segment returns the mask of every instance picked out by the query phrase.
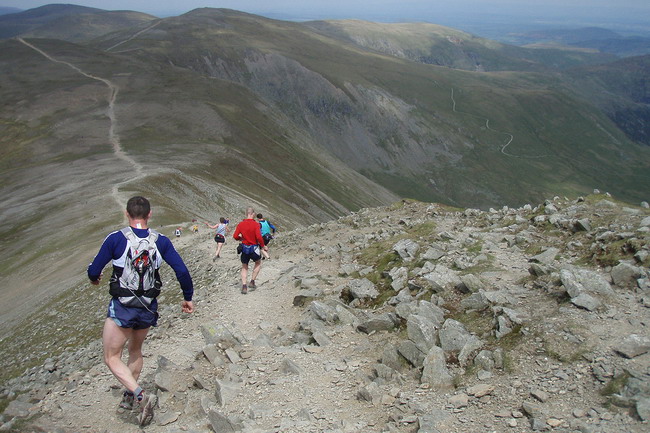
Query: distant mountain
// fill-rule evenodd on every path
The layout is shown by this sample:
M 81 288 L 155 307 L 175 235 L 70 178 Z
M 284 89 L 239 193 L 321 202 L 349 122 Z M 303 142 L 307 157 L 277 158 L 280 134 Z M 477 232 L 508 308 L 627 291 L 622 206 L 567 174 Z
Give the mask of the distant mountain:
M 625 37 L 608 39 L 588 40 L 583 41 L 571 45 L 594 49 L 604 53 L 610 53 L 622 57 L 640 56 L 643 55 L 650 54 L 650 38 L 644 37 L 637 36 L 633 37 Z
M 17 36 L 23 34 L 59 18 L 71 15 L 85 13 L 102 11 L 99 9 L 73 5 L 66 5 L 52 4 L 12 14 L 0 16 L 0 38 L 8 38 Z
M 438 25 L 425 23 L 411 23 L 385 24 L 351 20 L 307 22 L 306 25 L 327 36 L 355 44 L 366 49 L 374 50 L 382 53 L 423 63 L 473 71 L 539 71 L 545 68 L 552 69 L 562 69 L 580 65 L 601 63 L 614 60 L 613 56 L 563 49 L 530 49 L 499 43 L 495 41 L 478 37 L 461 31 Z
M 91 39 L 119 29 L 131 28 L 149 23 L 157 17 L 137 12 L 125 11 L 106 11 L 99 9 L 73 5 L 65 5 L 53 4 L 17 13 L 0 16 L 0 38 L 7 38 L 19 36 L 26 37 L 51 38 L 75 42 L 87 41 Z
M 153 224 L 163 232 L 193 219 L 214 221 L 221 215 L 236 221 L 249 203 L 286 229 L 329 219 L 359 208 L 391 203 L 402 196 L 477 208 L 538 202 L 552 195 L 579 195 L 599 188 L 629 202 L 648 200 L 650 148 L 631 141 L 605 108 L 615 98 L 627 104 L 634 83 L 625 79 L 607 88 L 597 78 L 584 85 L 578 68 L 612 57 L 561 50 L 536 50 L 511 47 L 424 24 L 406 26 L 351 22 L 301 23 L 273 20 L 230 10 L 204 8 L 166 19 L 144 18 L 128 28 L 88 26 L 75 44 L 60 39 L 74 37 L 72 29 L 54 25 L 61 20 L 106 13 L 96 11 L 42 19 L 30 32 L 56 27 L 47 38 L 7 39 L 0 42 L 0 193 L 4 201 L 0 211 L 0 287 L 19 287 L 21 296 L 43 296 L 43 287 L 70 287 L 90 258 L 86 245 L 96 245 L 100 236 L 121 223 L 126 198 L 139 192 L 152 198 L 155 208 Z M 42 272 L 26 272 L 23 263 L 42 264 Z M 608 96 L 590 100 L 590 92 Z
M 21 9 L 10 7 L 0 7 L 0 15 L 11 14 L 17 13 L 22 11 Z
M 587 28 L 569 29 L 549 29 L 532 31 L 520 36 L 522 40 L 528 40 L 528 43 L 551 42 L 555 42 L 565 44 L 577 44 L 584 41 L 594 40 L 605 40 L 622 38 L 622 36 L 615 32 L 607 29 L 596 27 L 585 27 Z
M 625 37 L 613 31 L 607 29 L 596 27 L 587 27 L 589 28 L 568 29 L 539 30 L 522 34 L 516 36 L 515 40 L 518 45 L 531 46 L 545 46 L 549 47 L 568 46 L 578 48 L 589 49 L 603 53 L 607 53 L 622 57 L 626 57 L 650 54 L 650 38 L 638 36 Z

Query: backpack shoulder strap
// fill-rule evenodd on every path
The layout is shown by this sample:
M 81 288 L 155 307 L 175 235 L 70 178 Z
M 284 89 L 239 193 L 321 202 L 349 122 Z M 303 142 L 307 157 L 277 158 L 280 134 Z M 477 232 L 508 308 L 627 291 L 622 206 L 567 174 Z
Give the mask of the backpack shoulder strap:
M 137 237 L 133 231 L 130 227 L 125 227 L 120 230 L 121 232 L 125 237 L 131 246 L 134 242 L 136 237 Z
M 125 237 L 129 240 L 134 240 L 138 238 L 133 231 L 131 227 L 125 227 L 120 230 Z M 149 229 L 149 234 L 148 238 L 153 241 L 157 241 L 157 240 L 160 235 L 160 233 L 153 229 Z
M 153 229 L 149 229 L 149 238 L 151 243 L 154 244 L 158 239 L 160 235 L 160 233 Z

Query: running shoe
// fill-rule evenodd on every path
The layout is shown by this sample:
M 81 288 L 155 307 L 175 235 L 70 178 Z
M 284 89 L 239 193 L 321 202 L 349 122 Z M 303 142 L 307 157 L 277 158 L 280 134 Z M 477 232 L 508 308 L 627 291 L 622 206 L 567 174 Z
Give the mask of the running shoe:
M 134 398 L 134 394 L 128 391 L 124 391 L 122 399 L 119 405 L 120 408 L 131 411 L 133 408 Z
M 247 294 L 248 293 L 248 289 L 246 285 L 242 285 L 241 293 L 243 294 Z
M 140 404 L 140 413 L 138 417 L 138 421 L 140 426 L 144 426 L 149 424 L 152 420 L 154 416 L 154 408 L 157 402 L 157 396 L 154 394 L 146 394 Z
M 256 289 L 256 285 L 255 280 L 251 280 L 249 284 L 248 285 L 248 289 L 249 287 L 250 291 L 254 291 Z

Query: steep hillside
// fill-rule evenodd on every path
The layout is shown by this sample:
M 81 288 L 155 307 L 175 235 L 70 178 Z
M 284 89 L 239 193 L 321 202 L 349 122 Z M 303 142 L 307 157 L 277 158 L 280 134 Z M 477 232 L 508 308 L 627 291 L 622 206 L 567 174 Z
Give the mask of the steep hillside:
M 22 11 L 21 9 L 10 7 L 0 7 L 0 15 L 12 14 L 17 13 Z
M 154 29 L 119 46 L 124 55 L 171 63 L 198 73 L 243 85 L 285 114 L 294 128 L 305 131 L 313 141 L 355 169 L 400 195 L 483 207 L 500 200 L 515 203 L 536 198 L 551 190 L 584 191 L 603 182 L 612 190 L 636 201 L 644 198 L 638 187 L 643 167 L 630 161 L 648 159 L 647 150 L 633 146 L 613 124 L 595 108 L 572 96 L 556 75 L 525 73 L 474 73 L 427 65 L 376 53 L 315 33 L 310 26 L 266 19 L 229 10 L 201 9 L 182 16 L 164 20 Z M 107 48 L 115 43 L 115 35 L 100 45 Z
M 582 67 L 567 71 L 567 76 L 571 78 L 572 85 L 589 101 L 602 109 L 632 140 L 650 146 L 650 55 L 633 57 L 602 65 Z
M 621 57 L 626 57 L 646 55 L 650 54 L 650 37 L 634 36 L 626 37 L 599 40 L 588 40 L 572 45 L 594 49 L 604 53 L 611 53 Z
M 18 36 L 49 24 L 54 21 L 71 16 L 81 14 L 102 13 L 101 9 L 75 5 L 51 4 L 27 10 L 0 16 L 0 38 L 8 38 Z

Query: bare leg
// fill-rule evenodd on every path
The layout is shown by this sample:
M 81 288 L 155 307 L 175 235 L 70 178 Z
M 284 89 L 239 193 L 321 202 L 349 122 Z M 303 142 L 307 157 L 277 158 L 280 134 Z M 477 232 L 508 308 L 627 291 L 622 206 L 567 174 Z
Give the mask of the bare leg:
M 241 274 L 241 276 L 242 284 L 245 285 L 247 284 L 247 280 L 248 264 L 242 263 Z
M 129 391 L 134 392 L 138 387 L 137 379 L 141 371 L 143 363 L 141 348 L 149 329 L 144 329 L 135 331 L 129 328 L 120 328 L 111 318 L 107 318 L 104 325 L 103 334 L 104 361 L 113 374 Z M 128 367 L 121 359 L 122 351 L 125 343 L 130 340 Z
M 142 349 L 143 343 L 148 333 L 149 328 L 144 329 L 133 330 L 131 338 L 129 339 L 128 350 L 129 356 L 127 365 L 135 380 L 138 381 L 143 365 L 143 360 Z
M 254 262 L 254 268 L 252 272 L 252 276 L 251 280 L 256 280 L 259 273 L 261 269 L 261 260 L 257 260 L 259 261 Z
M 218 243 L 217 245 L 216 252 L 216 256 L 219 257 L 220 255 L 221 250 L 223 246 L 223 243 Z

